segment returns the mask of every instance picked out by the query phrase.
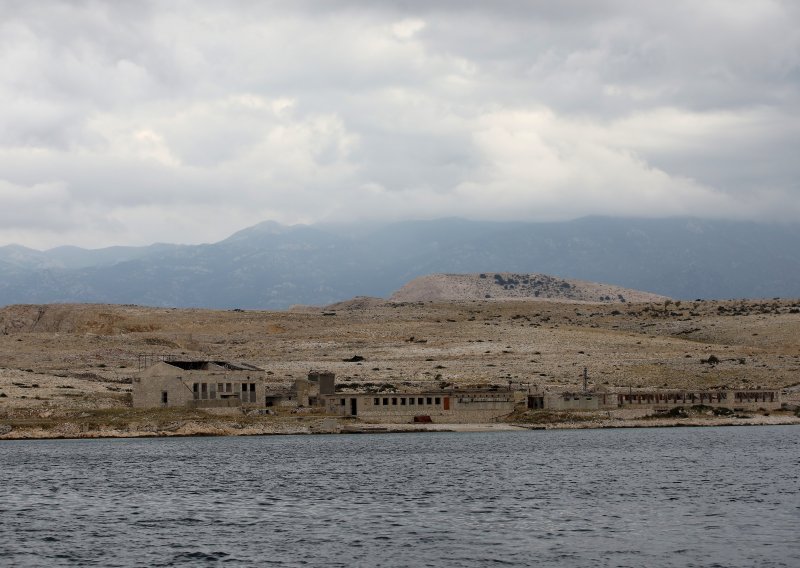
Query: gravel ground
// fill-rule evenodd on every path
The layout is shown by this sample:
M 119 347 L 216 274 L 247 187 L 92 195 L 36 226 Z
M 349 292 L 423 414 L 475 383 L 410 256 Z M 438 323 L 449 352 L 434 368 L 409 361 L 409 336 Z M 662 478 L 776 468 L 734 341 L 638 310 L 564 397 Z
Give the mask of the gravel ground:
M 20 421 L 45 421 L 51 434 L 55 420 L 74 425 L 81 436 L 80 413 L 88 413 L 98 428 L 103 419 L 91 413 L 129 410 L 131 377 L 154 356 L 243 361 L 263 367 L 267 381 L 277 388 L 316 369 L 328 369 L 337 373 L 337 382 L 347 390 L 369 388 L 504 385 L 530 391 L 575 389 L 582 386 L 582 369 L 588 369 L 590 388 L 600 387 L 613 391 L 634 388 L 785 388 L 784 401 L 800 404 L 800 301 L 768 300 L 649 303 L 595 303 L 539 301 L 386 302 L 378 299 L 357 299 L 327 308 L 300 307 L 285 312 L 192 310 L 109 305 L 8 306 L 0 310 L 0 425 L 17 425 L 5 437 L 22 428 Z M 183 435 L 216 433 L 205 417 L 177 432 Z M 597 426 L 634 425 L 638 417 L 602 421 Z M 286 426 L 265 422 L 255 434 Z M 118 430 L 125 435 L 139 435 L 124 426 Z M 747 420 L 779 420 L 779 416 L 758 417 Z M 356 354 L 365 359 L 359 362 L 345 362 Z M 583 421 L 558 427 L 586 427 Z M 656 419 L 646 419 L 646 426 L 659 424 Z M 227 430 L 224 420 L 215 428 Z M 102 435 L 115 433 L 110 426 Z

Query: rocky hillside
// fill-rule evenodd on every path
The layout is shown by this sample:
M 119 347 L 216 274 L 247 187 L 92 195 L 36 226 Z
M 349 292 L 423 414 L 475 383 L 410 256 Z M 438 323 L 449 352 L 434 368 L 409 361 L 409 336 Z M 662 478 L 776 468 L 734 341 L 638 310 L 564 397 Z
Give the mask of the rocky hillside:
M 529 299 L 586 302 L 661 302 L 670 299 L 664 296 L 616 286 L 585 281 L 559 278 L 543 274 L 523 274 L 503 272 L 503 273 L 458 274 L 436 274 L 419 277 L 406 284 L 391 297 L 391 301 L 456 301 L 484 299 L 509 300 Z
M 83 334 L 106 335 L 146 332 L 158 330 L 160 325 L 153 323 L 149 316 L 143 319 L 141 310 L 135 306 L 114 306 L 85 304 L 81 305 L 67 304 L 50 304 L 46 305 L 13 305 L 0 308 L 0 335 L 7 335 L 17 333 Z

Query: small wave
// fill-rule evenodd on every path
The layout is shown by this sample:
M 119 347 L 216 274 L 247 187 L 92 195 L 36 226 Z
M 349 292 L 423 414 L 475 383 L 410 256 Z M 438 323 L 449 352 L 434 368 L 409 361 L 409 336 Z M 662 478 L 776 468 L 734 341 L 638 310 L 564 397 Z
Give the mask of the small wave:
M 185 563 L 210 562 L 218 562 L 224 560 L 231 555 L 222 551 L 205 552 L 199 551 L 193 551 L 191 552 L 184 552 L 176 554 L 166 566 L 172 566 Z

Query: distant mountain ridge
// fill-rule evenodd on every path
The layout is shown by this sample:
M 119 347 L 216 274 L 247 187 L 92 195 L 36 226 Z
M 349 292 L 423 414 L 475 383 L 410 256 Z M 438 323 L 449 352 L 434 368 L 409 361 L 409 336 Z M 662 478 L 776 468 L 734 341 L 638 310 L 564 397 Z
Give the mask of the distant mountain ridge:
M 357 296 L 387 297 L 416 277 L 438 273 L 542 273 L 564 278 L 606 283 L 680 299 L 764 297 L 800 297 L 800 224 L 772 224 L 687 218 L 647 219 L 589 217 L 565 222 L 542 223 L 473 221 L 454 219 L 363 225 L 284 226 L 270 221 L 242 230 L 217 243 L 194 245 L 157 244 L 145 247 L 115 247 L 93 250 L 67 246 L 40 252 L 15 245 L 0 247 L 0 304 L 77 302 L 124 303 L 159 306 L 261 309 L 283 309 L 293 304 L 325 305 Z

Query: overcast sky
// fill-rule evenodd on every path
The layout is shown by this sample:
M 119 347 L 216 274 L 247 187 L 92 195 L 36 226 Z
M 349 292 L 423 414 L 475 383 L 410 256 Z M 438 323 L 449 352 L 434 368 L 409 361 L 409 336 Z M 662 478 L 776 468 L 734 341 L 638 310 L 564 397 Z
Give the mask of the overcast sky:
M 0 0 L 0 245 L 14 242 L 42 249 L 69 243 L 93 248 L 115 244 L 212 242 L 262 220 L 297 223 L 367 219 L 400 220 L 450 216 L 499 220 L 561 220 L 587 215 L 666 216 L 677 215 L 774 220 L 800 220 L 800 2 L 770 0 L 437 2 L 268 2 L 262 1 L 124 2 Z

